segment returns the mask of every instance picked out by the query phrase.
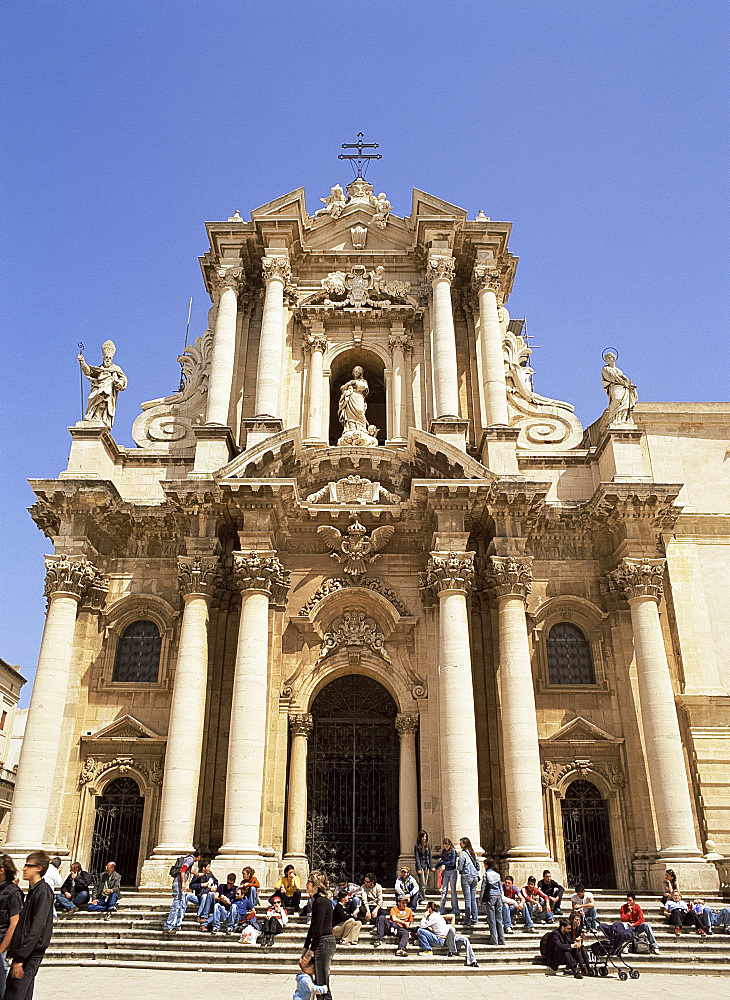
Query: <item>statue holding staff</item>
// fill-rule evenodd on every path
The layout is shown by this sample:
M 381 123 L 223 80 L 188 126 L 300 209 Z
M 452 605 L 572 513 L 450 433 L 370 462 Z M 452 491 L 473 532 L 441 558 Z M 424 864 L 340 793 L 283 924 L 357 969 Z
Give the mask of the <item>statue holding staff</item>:
M 104 424 L 108 429 L 112 429 L 118 393 L 127 388 L 128 380 L 121 368 L 112 362 L 117 348 L 111 340 L 106 340 L 102 346 L 102 363 L 98 366 L 90 366 L 85 360 L 83 354 L 79 352 L 78 359 L 81 370 L 90 381 L 91 387 L 88 398 L 86 412 L 83 419 L 87 421 Z

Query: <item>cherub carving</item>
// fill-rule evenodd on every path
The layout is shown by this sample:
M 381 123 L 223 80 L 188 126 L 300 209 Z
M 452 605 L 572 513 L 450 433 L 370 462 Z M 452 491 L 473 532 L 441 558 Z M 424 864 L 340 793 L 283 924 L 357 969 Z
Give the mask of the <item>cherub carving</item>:
M 392 206 L 385 194 L 381 192 L 377 197 L 375 204 L 375 213 L 373 217 L 373 223 L 380 228 L 384 229 L 386 227 Z
M 358 583 L 365 575 L 369 563 L 375 560 L 378 554 L 388 543 L 395 531 L 394 525 L 387 525 L 376 528 L 369 536 L 366 529 L 356 517 L 348 527 L 345 536 L 335 527 L 328 525 L 320 525 L 317 533 L 322 535 L 327 548 L 331 550 L 331 555 L 342 565 L 342 569 L 353 585 Z
M 346 199 L 342 188 L 338 183 L 331 188 L 330 195 L 325 198 L 319 199 L 326 207 L 317 211 L 316 216 L 328 214 L 335 219 L 341 215 L 346 203 Z

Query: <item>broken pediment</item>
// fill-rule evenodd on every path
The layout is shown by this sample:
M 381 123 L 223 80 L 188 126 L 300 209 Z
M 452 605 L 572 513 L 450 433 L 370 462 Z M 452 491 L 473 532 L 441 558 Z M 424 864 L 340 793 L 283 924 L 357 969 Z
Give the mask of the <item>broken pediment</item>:
M 418 217 L 431 218 L 441 216 L 447 218 L 465 221 L 467 217 L 467 211 L 448 202 L 418 189 L 414 188 L 412 194 L 412 204 L 411 219 L 414 223 Z
M 584 718 L 579 716 L 573 719 L 563 726 L 555 733 L 542 742 L 549 743 L 587 743 L 604 742 L 613 744 L 622 743 L 622 739 L 614 736 L 596 726 Z
M 294 190 L 256 208 L 251 211 L 251 217 L 254 222 L 267 218 L 297 218 L 307 225 L 312 221 L 306 210 L 305 190 L 302 186 Z
M 147 727 L 130 715 L 126 715 L 116 720 L 94 733 L 83 737 L 84 742 L 105 742 L 111 740 L 143 740 L 153 742 L 165 742 L 164 738 Z

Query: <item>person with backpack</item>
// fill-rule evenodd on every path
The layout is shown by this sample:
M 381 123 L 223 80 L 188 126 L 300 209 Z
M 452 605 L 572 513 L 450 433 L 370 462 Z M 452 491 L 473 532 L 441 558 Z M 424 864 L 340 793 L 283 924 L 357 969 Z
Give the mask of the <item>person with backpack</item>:
M 187 885 L 191 877 L 193 864 L 200 861 L 201 855 L 199 850 L 194 849 L 191 853 L 180 856 L 170 868 L 169 874 L 172 879 L 172 902 L 168 916 L 163 926 L 163 931 L 168 934 L 175 933 L 180 930 L 188 902 L 187 893 Z
M 478 922 L 478 909 L 476 895 L 480 866 L 469 837 L 461 837 L 460 842 L 461 851 L 457 863 L 457 870 L 460 876 L 465 909 L 464 927 L 476 926 Z
M 482 890 L 482 900 L 486 905 L 487 918 L 490 934 L 490 945 L 497 946 L 505 946 L 505 939 L 503 917 L 503 896 L 504 892 L 500 874 L 496 869 L 496 862 L 492 859 L 487 859 L 485 863 L 486 869 Z
M 4 957 L 11 940 L 23 907 L 23 892 L 15 882 L 17 871 L 15 864 L 9 855 L 0 855 L 0 921 L 0 1000 L 4 997 L 7 969 L 4 961 Z

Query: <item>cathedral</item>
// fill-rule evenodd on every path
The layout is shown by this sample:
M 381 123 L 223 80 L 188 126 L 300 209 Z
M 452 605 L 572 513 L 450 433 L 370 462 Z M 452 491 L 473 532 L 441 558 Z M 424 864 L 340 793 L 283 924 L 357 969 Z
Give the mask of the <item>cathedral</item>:
M 312 216 L 301 187 L 250 212 L 207 224 L 208 248 L 199 261 L 210 304 L 207 328 L 183 354 L 180 391 L 142 404 L 129 449 L 116 443 L 112 428 L 118 393 L 128 390 L 123 344 L 104 343 L 98 365 L 78 356 L 89 391 L 87 416 L 72 427 L 68 467 L 54 479 L 33 479 L 32 518 L 49 539 L 45 592 L 48 607 L 5 847 L 14 856 L 42 845 L 96 873 L 114 859 L 126 886 L 168 886 L 171 862 L 196 844 L 220 877 L 249 863 L 267 885 L 291 862 L 300 875 L 313 866 L 358 880 L 369 870 L 391 885 L 399 863 L 412 864 L 416 833 L 425 828 L 433 844 L 466 837 L 518 879 L 550 869 L 568 886 L 580 881 L 594 888 L 658 888 L 667 864 L 683 886 L 710 891 L 727 882 L 730 847 L 730 682 L 725 651 L 730 645 L 729 404 L 644 402 L 613 349 L 589 364 L 606 411 L 584 429 L 570 404 L 536 392 L 523 322 L 507 312 L 518 261 L 509 248 L 510 226 L 414 189 L 409 216 L 396 216 L 388 199 L 359 174 L 345 189 L 337 183 Z

